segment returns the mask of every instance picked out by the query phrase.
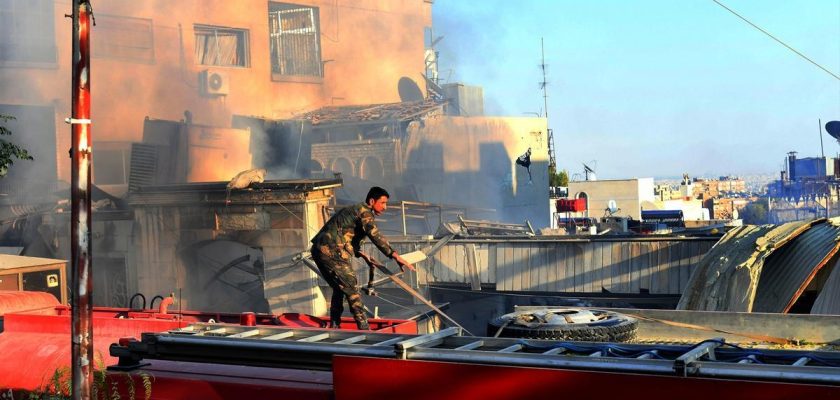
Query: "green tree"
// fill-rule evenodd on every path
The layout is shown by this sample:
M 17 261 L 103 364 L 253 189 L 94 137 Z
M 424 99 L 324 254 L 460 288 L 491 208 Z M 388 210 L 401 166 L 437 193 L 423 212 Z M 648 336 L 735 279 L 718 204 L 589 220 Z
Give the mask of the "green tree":
M 569 178 L 568 177 L 568 172 L 564 169 L 558 172 L 551 167 L 549 170 L 549 182 L 551 187 L 558 186 L 567 187 Z
M 7 140 L 0 138 L 0 178 L 6 175 L 10 166 L 14 163 L 14 159 L 29 160 L 33 160 L 33 157 L 29 154 L 27 150 Z M 0 135 L 11 135 L 12 133 L 9 129 L 2 125 L 0 125 Z M 14 117 L 0 114 L 0 122 L 4 123 L 15 119 Z
M 767 207 L 764 202 L 759 200 L 759 201 L 748 204 L 739 214 L 740 218 L 747 224 L 752 224 L 756 225 L 768 223 L 768 216 Z

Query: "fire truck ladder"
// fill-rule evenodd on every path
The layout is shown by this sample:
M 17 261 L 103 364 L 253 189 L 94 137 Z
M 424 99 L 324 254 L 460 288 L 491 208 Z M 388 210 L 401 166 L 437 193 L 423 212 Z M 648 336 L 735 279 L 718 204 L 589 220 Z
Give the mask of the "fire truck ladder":
M 331 369 L 333 355 L 340 355 L 547 368 L 555 368 L 700 377 L 818 383 L 840 386 L 840 353 L 829 351 L 810 351 L 742 348 L 726 342 L 721 338 L 707 340 L 692 346 L 552 341 L 462 336 L 459 328 L 453 327 L 429 334 L 419 335 L 301 328 L 257 327 L 200 323 L 164 333 L 143 333 L 141 340 L 111 345 L 111 355 L 119 358 L 119 364 L 110 369 L 124 370 L 140 367 L 144 359 L 166 360 L 323 370 Z

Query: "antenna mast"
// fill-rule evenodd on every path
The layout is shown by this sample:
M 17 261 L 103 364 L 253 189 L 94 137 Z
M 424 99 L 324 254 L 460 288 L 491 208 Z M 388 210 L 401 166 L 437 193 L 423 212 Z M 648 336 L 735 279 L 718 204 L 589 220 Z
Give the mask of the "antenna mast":
M 546 67 L 544 51 L 544 38 L 541 38 L 541 47 L 542 61 L 540 65 L 543 80 L 540 83 L 540 87 L 543 91 L 544 105 L 544 116 L 548 121 L 547 92 Z M 556 172 L 555 150 L 553 132 L 551 128 L 547 128 L 548 140 L 549 170 L 552 174 Z

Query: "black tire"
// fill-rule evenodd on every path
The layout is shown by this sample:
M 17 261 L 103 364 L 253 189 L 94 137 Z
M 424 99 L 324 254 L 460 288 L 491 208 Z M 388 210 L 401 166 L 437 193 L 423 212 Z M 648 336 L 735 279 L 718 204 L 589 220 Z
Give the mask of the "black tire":
M 601 310 L 588 310 L 594 313 L 599 313 L 604 318 L 597 321 L 586 323 L 558 324 L 542 324 L 535 327 L 528 327 L 511 323 L 522 312 L 503 315 L 488 322 L 487 331 L 487 336 L 495 336 L 501 328 L 500 337 L 522 338 L 552 340 L 603 342 L 626 342 L 635 338 L 639 322 L 633 318 L 613 312 Z

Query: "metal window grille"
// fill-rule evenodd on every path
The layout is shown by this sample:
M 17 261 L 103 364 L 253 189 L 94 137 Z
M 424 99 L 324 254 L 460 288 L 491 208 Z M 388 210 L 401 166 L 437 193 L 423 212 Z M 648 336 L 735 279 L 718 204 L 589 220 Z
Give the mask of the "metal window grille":
M 197 25 L 195 27 L 195 52 L 196 62 L 200 65 L 225 66 L 234 66 L 245 67 L 249 66 L 248 59 L 248 54 L 247 31 L 240 29 L 235 29 L 220 27 Z
M 323 73 L 321 59 L 318 28 L 317 23 L 317 8 L 295 8 L 269 12 L 270 44 L 272 67 L 272 72 L 281 75 L 293 75 L 322 77 Z

